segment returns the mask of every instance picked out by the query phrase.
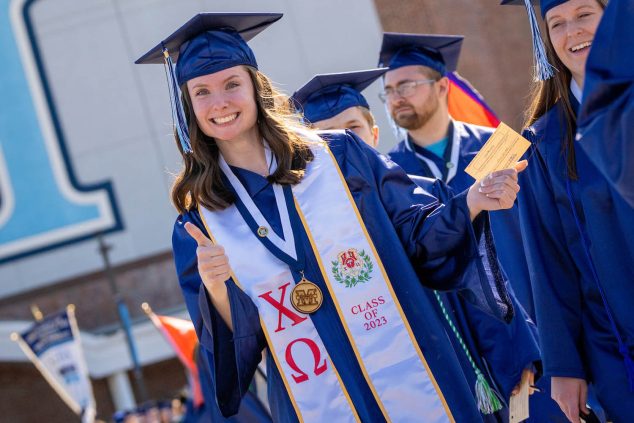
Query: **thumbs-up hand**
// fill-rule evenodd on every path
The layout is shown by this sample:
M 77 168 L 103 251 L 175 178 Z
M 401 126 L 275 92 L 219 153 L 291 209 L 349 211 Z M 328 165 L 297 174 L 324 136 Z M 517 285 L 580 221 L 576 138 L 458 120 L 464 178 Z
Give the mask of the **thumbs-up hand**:
M 213 244 L 211 240 L 205 236 L 199 228 L 191 223 L 187 221 L 185 228 L 189 235 L 196 240 L 198 246 L 196 251 L 198 262 L 198 270 L 202 280 L 209 293 L 213 296 L 220 288 L 221 292 L 225 287 L 224 282 L 229 279 L 231 270 L 228 259 L 222 246 Z

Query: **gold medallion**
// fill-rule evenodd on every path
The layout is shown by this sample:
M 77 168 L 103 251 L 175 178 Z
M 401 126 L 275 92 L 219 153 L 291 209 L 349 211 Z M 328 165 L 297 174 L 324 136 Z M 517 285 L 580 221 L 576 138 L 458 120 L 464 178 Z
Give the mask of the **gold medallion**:
M 268 228 L 264 226 L 260 226 L 259 228 L 258 226 L 257 232 L 258 236 L 262 237 L 263 238 L 267 236 L 268 234 Z
M 315 284 L 302 277 L 302 279 L 296 284 L 291 293 L 291 302 L 293 307 L 298 311 L 305 314 L 313 313 L 319 309 L 323 301 L 323 294 L 319 287 Z

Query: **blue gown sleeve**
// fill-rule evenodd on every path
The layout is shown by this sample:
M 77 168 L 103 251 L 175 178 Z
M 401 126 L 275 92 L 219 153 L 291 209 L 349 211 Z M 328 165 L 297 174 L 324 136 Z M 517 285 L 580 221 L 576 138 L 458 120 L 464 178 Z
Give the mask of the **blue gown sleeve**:
M 233 334 L 213 306 L 197 270 L 196 241 L 185 231 L 184 224 L 189 221 L 194 224 L 207 234 L 206 230 L 197 212 L 190 212 L 180 216 L 175 222 L 172 239 L 174 258 L 178 277 L 188 310 L 197 333 L 201 348 L 200 353 L 207 355 L 206 360 L 209 364 L 209 369 L 219 409 L 224 416 L 231 416 L 238 412 L 241 399 L 246 393 L 261 359 L 261 352 L 267 344 L 261 327 L 257 308 L 248 296 L 230 279 L 226 282 L 227 286 L 232 316 Z
M 465 342 L 472 348 L 486 361 L 486 366 L 489 370 L 504 398 L 509 398 L 512 390 L 519 381 L 523 370 L 532 366 L 541 371 L 541 353 L 539 347 L 537 327 L 517 300 L 510 285 L 507 280 L 506 287 L 515 311 L 514 316 L 508 324 L 492 318 L 486 313 L 475 307 L 470 301 L 449 299 L 454 307 L 454 318 L 459 319 L 458 326 L 464 328 L 462 332 L 474 335 L 465 337 Z M 410 175 L 411 180 L 444 203 L 454 195 L 454 191 L 440 180 Z
M 535 298 L 535 305 L 543 357 L 544 373 L 549 376 L 585 378 L 585 374 L 579 350 L 582 335 L 581 318 L 582 302 L 578 270 L 569 252 L 555 198 L 548 174 L 547 166 L 534 143 L 529 150 L 529 167 L 519 175 L 521 189 L 518 200 L 520 216 L 520 223 L 530 276 Z M 534 142 L 535 135 L 525 131 L 524 136 Z
M 625 200 L 630 206 L 634 207 L 634 55 L 622 53 L 630 50 L 634 42 L 634 32 L 632 25 L 634 21 L 634 4 L 630 1 L 613 1 L 608 4 L 596 33 L 587 63 L 583 97 L 578 122 L 579 145 L 585 150 L 590 159 L 613 187 Z
M 480 254 L 480 247 L 486 240 L 488 213 L 483 212 L 472 223 L 466 199 L 467 191 L 451 197 L 444 204 L 412 181 L 402 168 L 364 143 L 351 132 L 346 130 L 346 136 L 335 136 L 330 139 L 332 151 L 344 151 L 343 157 L 339 157 L 346 167 L 352 166 L 361 177 L 368 179 L 374 186 L 380 203 L 397 234 L 421 281 L 429 288 L 440 290 L 461 290 L 469 300 L 496 317 L 509 321 L 512 317 L 513 309 L 501 275 L 492 275 L 487 262 Z M 348 185 L 354 184 L 356 175 L 346 175 Z

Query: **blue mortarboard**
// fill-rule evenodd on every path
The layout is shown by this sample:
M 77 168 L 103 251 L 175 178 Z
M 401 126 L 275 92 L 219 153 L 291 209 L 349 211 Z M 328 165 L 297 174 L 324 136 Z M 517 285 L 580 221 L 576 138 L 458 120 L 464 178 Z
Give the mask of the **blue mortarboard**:
M 545 16 L 548 11 L 553 8 L 568 1 L 569 0 L 529 0 L 534 5 L 539 5 L 541 13 L 542 18 L 545 19 Z M 525 0 L 502 0 L 501 5 L 525 5 Z
M 254 54 L 246 42 L 282 17 L 282 13 L 200 13 L 194 17 L 137 60 L 135 64 L 153 64 L 164 63 L 168 74 L 168 82 L 172 104 L 172 112 L 177 131 L 184 151 L 190 152 L 188 129 L 180 101 L 180 86 L 193 78 L 214 73 L 239 65 L 247 65 L 257 69 L 257 63 Z M 175 70 L 172 62 L 176 62 Z
M 359 71 L 316 75 L 293 94 L 292 101 L 303 109 L 304 117 L 312 123 L 331 118 L 351 107 L 361 106 L 369 109 L 369 104 L 361 92 L 386 72 L 388 68 L 382 68 Z
M 165 400 L 160 400 L 159 402 L 158 400 L 158 405 L 159 409 L 171 409 L 172 405 L 171 406 L 171 401 Z
M 125 411 L 118 411 L 113 414 L 113 419 L 115 423 L 120 423 L 124 422 L 125 419 L 130 413 L 131 412 L 123 410 Z
M 545 80 L 554 77 L 554 67 L 548 61 L 547 56 L 541 35 L 539 27 L 533 6 L 539 4 L 543 20 L 547 12 L 553 8 L 569 0 L 502 0 L 500 5 L 524 5 L 528 14 L 532 37 L 533 45 L 533 50 L 535 65 L 535 80 Z
M 379 59 L 379 66 L 384 66 L 394 69 L 404 66 L 413 65 L 420 65 L 432 68 L 443 75 L 456 70 L 461 47 L 464 37 L 456 35 L 408 34 L 400 33 L 384 33 Z

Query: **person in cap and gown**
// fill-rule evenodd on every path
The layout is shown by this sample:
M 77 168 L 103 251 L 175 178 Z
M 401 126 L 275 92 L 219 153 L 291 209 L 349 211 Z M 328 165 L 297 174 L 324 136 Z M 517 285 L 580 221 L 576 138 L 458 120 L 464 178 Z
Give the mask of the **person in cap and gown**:
M 464 171 L 493 132 L 493 128 L 475 125 L 453 119 L 448 112 L 449 73 L 456 70 L 463 37 L 458 35 L 442 35 L 386 33 L 383 38 L 378 64 L 389 68 L 384 78 L 384 90 L 380 96 L 385 103 L 389 116 L 398 127 L 406 130 L 404 137 L 387 155 L 410 174 L 443 180 L 455 193 L 463 191 L 471 186 L 473 178 Z M 535 318 L 531 285 L 521 236 L 517 206 L 491 215 L 491 225 L 496 248 L 504 272 L 508 275 L 511 287 L 528 313 L 520 312 L 520 316 Z M 533 421 L 565 421 L 556 404 L 546 395 L 539 394 L 531 398 L 531 416 Z M 538 384 L 545 391 L 549 382 L 544 377 Z M 486 193 L 490 190 L 486 179 L 481 189 Z M 527 360 L 521 364 L 527 365 L 531 362 Z
M 585 151 L 590 160 L 610 183 L 614 189 L 630 206 L 634 208 L 634 145 L 631 141 L 634 136 L 634 54 L 622 54 L 634 44 L 634 32 L 631 24 L 634 17 L 634 3 L 630 0 L 610 2 L 610 6 L 605 12 L 593 41 L 593 47 L 588 57 L 585 71 L 584 90 L 578 121 L 579 144 Z
M 476 421 L 481 417 L 456 364 L 445 360 L 452 345 L 432 341 L 444 337 L 441 325 L 430 325 L 432 308 L 420 284 L 439 289 L 462 289 L 472 302 L 507 320 L 514 310 L 498 274 L 493 276 L 477 252 L 484 240 L 487 211 L 510 207 L 517 191 L 517 170 L 501 171 L 497 194 L 486 196 L 474 187 L 444 204 L 415 185 L 404 172 L 347 131 L 319 135 L 300 124 L 300 118 L 288 112 L 288 100 L 274 89 L 267 77 L 257 70 L 257 62 L 246 41 L 282 16 L 278 14 L 199 14 L 137 61 L 141 63 L 166 63 L 177 141 L 185 166 L 173 185 L 172 198 L 179 213 L 172 235 L 175 263 L 185 300 L 201 344 L 201 353 L 207 354 L 218 405 L 224 416 L 236 413 L 266 346 L 270 410 L 275 421 L 412 421 L 422 419 L 429 422 Z
M 470 124 L 453 119 L 449 114 L 447 100 L 449 85 L 448 73 L 456 70 L 463 37 L 458 35 L 440 35 L 384 33 L 378 65 L 389 67 L 384 79 L 384 90 L 381 96 L 389 116 L 398 127 L 405 130 L 403 138 L 387 155 L 410 174 L 442 180 L 456 192 L 461 192 L 471 186 L 473 179 L 464 170 L 493 132 L 493 128 Z M 512 209 L 491 215 L 491 225 L 500 260 L 516 295 L 531 318 L 535 319 L 531 287 L 522 243 L 517 210 L 516 205 Z
M 575 139 L 577 112 L 584 83 L 586 59 L 591 48 L 612 48 L 605 46 L 593 46 L 593 40 L 606 2 L 594 0 L 548 0 L 539 3 L 546 30 L 543 44 L 537 31 L 535 40 L 538 78 L 530 106 L 524 136 L 533 143 L 527 154 L 532 166 L 521 178 L 524 182 L 518 199 L 522 229 L 535 296 L 537 320 L 541 338 L 545 373 L 552 377 L 552 395 L 571 422 L 579 422 L 581 413 L 587 413 L 587 383 L 591 383 L 600 404 L 612 422 L 634 422 L 634 364 L 631 359 L 634 348 L 634 227 L 634 210 L 618 192 Z M 529 15 L 535 11 L 529 5 Z M 613 141 L 605 138 L 606 145 Z M 611 157 L 616 161 L 624 158 Z
M 540 360 L 540 354 L 536 340 L 536 328 L 510 291 L 509 293 L 517 314 L 508 325 L 474 306 L 456 293 L 424 289 L 434 307 L 434 316 L 436 323 L 444 327 L 447 339 L 451 341 L 454 350 L 449 358 L 460 363 L 464 377 L 473 388 L 473 398 L 477 403 L 485 421 L 508 421 L 508 409 L 505 404 L 524 371 Z M 368 145 L 377 147 L 379 131 L 369 105 L 362 91 L 386 73 L 387 68 L 369 70 L 316 75 L 293 94 L 292 99 L 307 121 L 318 130 L 351 129 Z M 439 179 L 410 175 L 410 179 L 443 202 L 448 201 L 455 193 Z M 490 387 L 481 390 L 482 385 Z

